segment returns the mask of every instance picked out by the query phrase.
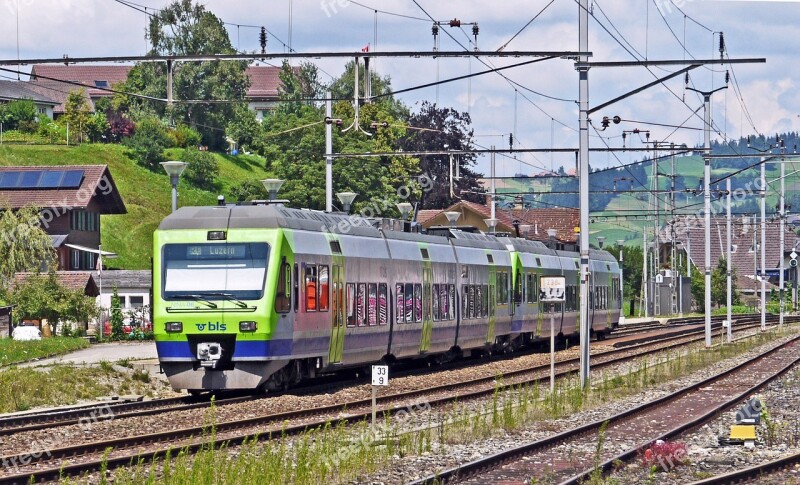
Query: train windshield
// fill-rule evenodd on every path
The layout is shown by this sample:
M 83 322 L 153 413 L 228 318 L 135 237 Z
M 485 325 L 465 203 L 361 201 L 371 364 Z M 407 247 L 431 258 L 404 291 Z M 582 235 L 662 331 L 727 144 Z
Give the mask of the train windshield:
M 266 243 L 201 243 L 199 244 L 166 244 L 163 249 L 162 286 L 164 299 L 189 299 L 203 297 L 214 300 L 220 296 L 248 301 L 263 297 L 269 247 Z

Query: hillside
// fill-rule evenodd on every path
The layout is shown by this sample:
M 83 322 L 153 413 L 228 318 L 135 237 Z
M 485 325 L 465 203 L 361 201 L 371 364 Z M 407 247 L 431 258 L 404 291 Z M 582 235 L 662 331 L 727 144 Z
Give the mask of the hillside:
M 108 166 L 128 210 L 127 214 L 101 216 L 102 249 L 117 253 L 119 258 L 104 260 L 105 266 L 120 269 L 149 269 L 152 249 L 152 234 L 160 222 L 171 210 L 171 192 L 169 179 L 165 172 L 152 172 L 138 165 L 127 156 L 123 146 L 108 144 L 86 144 L 77 147 L 12 145 L 4 144 L 0 146 L 0 166 L 17 165 L 23 166 L 38 165 L 51 166 L 81 164 L 104 164 Z M 214 205 L 219 193 L 227 194 L 231 186 L 248 179 L 260 180 L 267 177 L 262 158 L 254 156 L 228 156 L 215 154 L 220 170 L 218 193 L 194 188 L 182 179 L 179 185 L 179 205 Z M 180 153 L 179 149 L 168 150 L 169 157 L 176 160 Z

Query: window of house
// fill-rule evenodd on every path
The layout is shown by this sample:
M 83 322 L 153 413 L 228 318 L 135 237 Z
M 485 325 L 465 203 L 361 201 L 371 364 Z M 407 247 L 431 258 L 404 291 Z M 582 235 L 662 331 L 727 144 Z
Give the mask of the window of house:
M 37 110 L 38 114 L 46 114 L 47 111 L 45 107 L 38 107 Z
M 404 296 L 404 286 L 401 282 L 396 285 L 396 323 L 405 323 Z
M 378 286 L 378 325 L 386 325 L 388 322 L 388 287 L 386 283 L 380 283 Z
M 130 296 L 130 307 L 133 308 L 142 308 L 144 305 L 144 297 L 142 296 Z
M 318 274 L 319 280 L 319 291 L 318 306 L 320 311 L 329 311 L 329 269 L 327 265 L 320 265 Z
M 312 312 L 317 311 L 317 267 L 314 265 L 305 266 L 304 273 L 305 298 L 306 312 Z
M 346 304 L 347 326 L 352 327 L 356 326 L 355 301 L 355 283 L 347 283 L 346 288 Z

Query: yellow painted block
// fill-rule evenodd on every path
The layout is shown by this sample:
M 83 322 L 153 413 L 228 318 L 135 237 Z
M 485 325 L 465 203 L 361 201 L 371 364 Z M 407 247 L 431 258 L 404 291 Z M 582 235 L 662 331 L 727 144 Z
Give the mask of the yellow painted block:
M 754 440 L 756 439 L 756 432 L 755 425 L 732 425 L 731 428 L 730 437 L 731 439 Z

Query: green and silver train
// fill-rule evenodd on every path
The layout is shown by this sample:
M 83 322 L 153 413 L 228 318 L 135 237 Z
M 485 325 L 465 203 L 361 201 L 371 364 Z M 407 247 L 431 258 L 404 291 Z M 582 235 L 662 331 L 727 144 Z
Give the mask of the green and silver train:
M 196 392 L 231 389 L 279 389 L 317 375 L 379 362 L 425 358 L 445 360 L 469 353 L 507 352 L 522 345 L 550 338 L 550 306 L 539 302 L 539 276 L 564 275 L 567 282 L 565 303 L 555 306 L 555 331 L 560 340 L 578 335 L 579 254 L 549 249 L 542 242 L 452 230 L 441 236 L 402 231 L 403 223 L 262 204 L 182 208 L 165 218 L 154 235 L 153 306 L 154 331 L 160 363 L 173 388 Z M 590 252 L 590 316 L 592 333 L 602 338 L 616 327 L 620 313 L 619 263 L 606 251 Z

